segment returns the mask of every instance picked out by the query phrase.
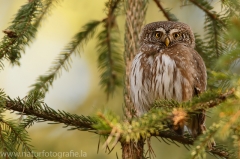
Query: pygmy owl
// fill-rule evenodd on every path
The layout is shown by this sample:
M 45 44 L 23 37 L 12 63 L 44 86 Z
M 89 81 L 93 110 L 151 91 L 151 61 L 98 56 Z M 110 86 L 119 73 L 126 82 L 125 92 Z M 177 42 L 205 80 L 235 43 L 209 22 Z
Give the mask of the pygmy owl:
M 207 79 L 206 68 L 203 60 L 196 50 L 194 50 L 195 44 L 194 34 L 188 25 L 180 22 L 164 21 L 156 22 L 148 24 L 143 28 L 140 39 L 140 45 L 138 54 L 134 58 L 132 62 L 129 78 L 130 80 L 130 86 L 131 98 L 137 113 L 140 116 L 148 111 L 151 107 L 151 105 L 154 101 L 164 99 L 172 99 L 180 102 L 189 100 L 194 96 L 200 94 L 206 90 Z M 205 113 L 203 112 L 192 117 L 188 121 L 186 126 L 191 134 L 195 137 L 203 132 L 205 128 L 204 124 L 205 120 Z M 180 132 L 181 134 L 183 132 L 183 128 L 181 128 Z

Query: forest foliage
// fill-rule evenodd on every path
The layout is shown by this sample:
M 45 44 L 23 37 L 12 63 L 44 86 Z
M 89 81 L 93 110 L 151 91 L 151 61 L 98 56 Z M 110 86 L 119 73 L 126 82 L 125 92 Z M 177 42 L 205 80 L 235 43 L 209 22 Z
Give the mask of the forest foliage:
M 187 158 L 206 158 L 206 152 L 219 158 L 240 158 L 240 80 L 239 76 L 240 26 L 240 2 L 237 0 L 218 0 L 221 5 L 221 11 L 216 11 L 211 1 L 205 0 L 181 0 L 182 7 L 189 5 L 193 5 L 205 13 L 204 28 L 204 35 L 195 32 L 196 44 L 196 49 L 203 58 L 207 66 L 208 78 L 208 91 L 190 101 L 181 103 L 174 101 L 157 101 L 153 104 L 153 108 L 146 114 L 141 117 L 134 117 L 129 100 L 128 85 L 128 69 L 130 61 L 136 53 L 138 46 L 139 33 L 144 24 L 144 20 L 147 8 L 149 3 L 154 3 L 164 15 L 165 20 L 178 21 L 177 16 L 172 13 L 170 9 L 164 7 L 164 2 L 157 0 L 150 1 L 144 0 L 131 0 L 127 1 L 117 0 L 108 0 L 105 5 L 106 16 L 101 19 L 95 20 L 91 20 L 83 26 L 63 49 L 56 58 L 49 69 L 44 75 L 40 75 L 32 85 L 31 89 L 24 99 L 18 98 L 10 98 L 1 88 L 0 95 L 0 152 L 14 152 L 21 151 L 31 153 L 35 159 L 33 148 L 31 144 L 30 137 L 27 132 L 29 127 L 40 122 L 47 122 L 60 123 L 70 130 L 86 131 L 98 134 L 105 139 L 105 143 L 100 143 L 110 151 L 119 143 L 124 144 L 132 141 L 137 142 L 141 139 L 148 140 L 149 137 L 154 136 L 171 144 L 181 144 L 190 150 Z M 90 39 L 97 39 L 96 52 L 98 59 L 98 67 L 101 73 L 99 83 L 106 94 L 108 98 L 114 98 L 114 94 L 117 88 L 121 87 L 125 89 L 124 93 L 125 99 L 123 109 L 125 116 L 122 120 L 118 114 L 113 113 L 110 108 L 106 111 L 100 112 L 94 116 L 86 116 L 70 113 L 63 110 L 55 110 L 48 106 L 44 101 L 45 95 L 56 79 L 61 76 L 61 71 L 71 69 L 71 58 L 74 53 L 79 53 L 83 46 L 87 44 Z M 13 65 L 20 65 L 21 56 L 25 51 L 26 46 L 31 46 L 33 40 L 34 40 L 43 20 L 49 15 L 48 13 L 61 1 L 55 0 L 28 0 L 18 11 L 8 28 L 3 31 L 5 34 L 0 43 L 0 67 L 2 71 L 5 67 L 2 62 L 6 60 Z M 197 114 L 199 109 L 203 109 L 211 111 L 214 117 L 214 121 L 209 127 L 206 132 L 194 140 L 187 132 L 182 137 L 169 130 L 167 125 L 175 119 L 180 120 L 185 120 L 189 116 Z M 125 34 L 124 45 L 119 39 L 119 32 L 117 20 L 119 16 L 124 16 L 125 20 Z M 21 119 L 20 123 L 12 119 L 6 119 L 3 114 L 7 110 L 13 111 L 17 113 Z M 213 138 L 217 139 L 217 145 L 210 150 L 206 149 L 207 142 Z M 153 157 L 154 153 L 149 146 L 149 150 L 145 150 L 145 157 Z M 17 158 L 15 157 L 5 156 L 8 158 Z

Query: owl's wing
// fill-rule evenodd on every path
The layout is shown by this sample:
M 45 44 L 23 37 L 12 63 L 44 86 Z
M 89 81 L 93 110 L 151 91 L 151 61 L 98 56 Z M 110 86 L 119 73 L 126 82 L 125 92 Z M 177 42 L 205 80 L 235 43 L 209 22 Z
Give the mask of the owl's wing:
M 198 95 L 205 91 L 206 90 L 207 82 L 207 77 L 206 68 L 204 62 L 202 58 L 197 52 L 198 51 L 193 50 L 193 64 L 195 69 L 195 73 L 197 73 L 193 75 L 194 77 L 194 95 Z
M 197 96 L 206 90 L 207 80 L 206 68 L 203 60 L 201 56 L 196 51 L 192 49 L 192 58 L 194 70 L 193 75 L 194 79 L 193 88 L 194 89 L 193 96 Z M 201 134 L 206 130 L 205 124 L 205 110 L 201 110 L 202 112 L 203 113 L 198 113 L 193 116 L 192 116 L 191 120 L 189 120 L 188 128 L 191 130 L 193 136 L 196 137 Z

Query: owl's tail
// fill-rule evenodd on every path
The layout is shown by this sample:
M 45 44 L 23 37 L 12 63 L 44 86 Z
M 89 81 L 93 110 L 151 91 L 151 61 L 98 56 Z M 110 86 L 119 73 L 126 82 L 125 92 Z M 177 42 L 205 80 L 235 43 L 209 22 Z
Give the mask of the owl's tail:
M 203 134 L 203 132 L 207 130 L 205 124 L 205 120 L 206 116 L 205 114 L 205 110 L 201 110 L 200 109 L 201 113 L 195 114 L 194 113 L 191 117 L 188 121 L 188 122 L 187 126 L 188 130 L 193 137 L 193 138 L 197 138 L 199 135 Z M 210 151 L 214 145 L 215 146 L 216 145 L 214 140 L 212 137 L 210 141 L 209 141 L 207 146 Z

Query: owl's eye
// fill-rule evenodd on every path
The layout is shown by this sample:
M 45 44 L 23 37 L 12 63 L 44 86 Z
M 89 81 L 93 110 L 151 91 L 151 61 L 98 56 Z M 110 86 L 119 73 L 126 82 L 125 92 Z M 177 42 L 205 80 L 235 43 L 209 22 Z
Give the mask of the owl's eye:
M 162 36 L 162 33 L 160 32 L 156 32 L 155 35 L 158 39 L 159 38 Z
M 180 37 L 180 33 L 175 33 L 173 34 L 174 38 L 176 38 Z

